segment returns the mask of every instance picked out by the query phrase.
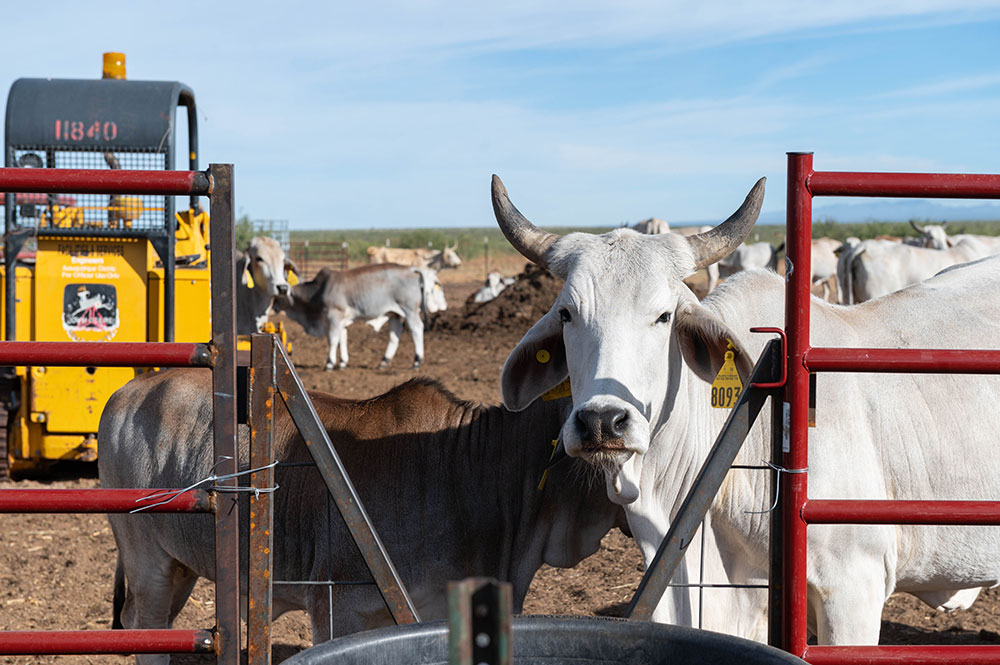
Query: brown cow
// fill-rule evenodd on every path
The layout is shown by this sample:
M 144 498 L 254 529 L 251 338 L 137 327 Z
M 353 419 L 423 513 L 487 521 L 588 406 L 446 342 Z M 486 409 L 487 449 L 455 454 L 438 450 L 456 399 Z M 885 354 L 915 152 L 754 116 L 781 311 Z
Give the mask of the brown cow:
M 542 563 L 568 568 L 597 550 L 602 537 L 624 517 L 621 508 L 609 501 L 601 483 L 592 482 L 585 463 L 567 459 L 552 468 L 542 489 L 538 489 L 561 425 L 573 406 L 570 399 L 539 401 L 521 413 L 461 401 L 429 379 L 414 379 L 378 397 L 353 402 L 321 393 L 309 394 L 380 536 L 424 620 L 447 616 L 446 582 L 470 576 L 489 576 L 512 582 L 514 609 L 520 612 L 529 584 Z M 113 394 L 101 418 L 99 471 L 102 487 L 185 487 L 208 475 L 213 467 L 211 373 L 206 370 L 172 370 L 141 375 Z M 108 515 L 119 551 L 118 570 L 127 582 L 122 617 L 127 628 L 169 628 L 199 577 L 214 578 L 213 521 L 203 515 Z M 368 570 L 336 510 L 328 521 L 326 486 L 311 466 L 277 467 L 276 476 L 273 576 L 275 580 L 369 580 Z M 392 623 L 375 586 L 335 586 L 334 629 L 341 634 Z M 305 609 L 311 617 L 314 644 L 330 638 L 327 587 L 320 585 L 275 585 L 273 592 L 275 615 L 294 609 Z M 312 460 L 283 407 L 275 412 L 274 445 L 276 460 L 294 463 Z M 247 468 L 246 432 L 241 430 L 241 468 Z M 139 656 L 140 663 L 166 662 L 165 656 Z M 241 500 L 241 520 L 246 517 L 247 501 Z

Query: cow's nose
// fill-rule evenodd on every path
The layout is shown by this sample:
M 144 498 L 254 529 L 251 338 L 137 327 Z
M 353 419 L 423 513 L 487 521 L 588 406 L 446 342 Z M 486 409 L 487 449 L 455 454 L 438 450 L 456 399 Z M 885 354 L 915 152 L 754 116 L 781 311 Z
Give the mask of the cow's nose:
M 599 444 L 612 440 L 619 439 L 624 435 L 628 420 L 628 415 L 624 408 L 618 407 L 609 407 L 601 409 L 583 409 L 577 412 L 577 425 L 582 441 Z
M 286 284 L 282 284 L 276 286 L 279 295 L 287 295 L 289 288 L 290 287 Z

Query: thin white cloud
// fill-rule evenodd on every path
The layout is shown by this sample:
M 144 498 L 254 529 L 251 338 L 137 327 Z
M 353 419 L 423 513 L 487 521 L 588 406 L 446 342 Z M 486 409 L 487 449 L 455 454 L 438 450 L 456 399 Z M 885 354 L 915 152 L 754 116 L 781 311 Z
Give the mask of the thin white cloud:
M 889 91 L 873 96 L 873 99 L 900 99 L 922 97 L 938 97 L 952 94 L 979 91 L 993 89 L 1000 94 L 1000 74 L 985 74 L 955 79 L 940 80 L 930 83 Z

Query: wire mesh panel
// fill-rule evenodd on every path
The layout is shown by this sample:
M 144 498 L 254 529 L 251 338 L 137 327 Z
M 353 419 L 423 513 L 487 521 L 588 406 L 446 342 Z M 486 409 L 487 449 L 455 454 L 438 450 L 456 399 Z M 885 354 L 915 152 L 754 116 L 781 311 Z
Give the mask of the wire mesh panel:
M 84 231 L 88 233 L 113 232 L 128 229 L 139 231 L 165 230 L 173 207 L 164 195 L 114 195 L 76 194 L 69 192 L 64 194 L 19 193 L 13 196 L 12 227 L 61 232 Z M 164 170 L 168 167 L 166 150 L 131 151 L 58 150 L 41 146 L 10 146 L 9 162 L 23 168 Z

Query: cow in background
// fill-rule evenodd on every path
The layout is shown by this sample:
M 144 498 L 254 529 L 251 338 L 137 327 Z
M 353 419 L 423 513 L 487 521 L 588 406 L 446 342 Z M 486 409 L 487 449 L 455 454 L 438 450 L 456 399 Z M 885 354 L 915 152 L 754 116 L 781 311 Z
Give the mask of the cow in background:
M 387 320 L 389 324 L 389 342 L 379 368 L 387 367 L 396 353 L 404 323 L 412 335 L 415 349 L 414 369 L 420 367 L 424 357 L 423 324 L 420 313 L 431 314 L 447 306 L 434 271 L 419 272 L 406 266 L 394 264 L 374 264 L 343 271 L 322 268 L 312 280 L 293 286 L 287 299 L 275 300 L 275 310 L 284 312 L 310 335 L 327 338 L 330 346 L 325 369 L 344 368 L 348 364 L 347 327 L 355 320 L 367 321 L 377 332 Z
M 513 583 L 513 611 L 520 612 L 531 580 L 542 563 L 569 568 L 596 551 L 603 536 L 617 524 L 624 526 L 622 509 L 609 501 L 601 486 L 591 481 L 584 463 L 569 459 L 545 472 L 560 425 L 572 406 L 567 399 L 538 402 L 523 413 L 463 402 L 431 380 L 415 379 L 374 398 L 352 401 L 312 391 L 310 399 L 423 621 L 447 617 L 447 582 L 471 576 L 493 577 Z M 99 428 L 99 479 L 104 488 L 186 487 L 209 475 L 217 461 L 213 456 L 211 371 L 183 369 L 144 374 L 119 389 L 107 403 Z M 199 577 L 214 579 L 213 521 L 202 514 L 108 515 L 118 549 L 113 625 L 134 629 L 170 628 Z M 369 579 L 370 574 L 342 519 L 328 504 L 328 489 L 311 463 L 313 459 L 285 409 L 275 409 L 273 429 L 274 459 L 287 465 L 275 469 L 273 579 L 318 582 Z M 332 621 L 326 584 L 274 585 L 274 617 L 295 609 L 309 612 L 314 645 L 338 635 L 393 624 L 381 596 L 374 585 L 335 585 Z M 248 428 L 240 425 L 240 468 L 247 469 Z M 138 664 L 167 663 L 166 655 L 139 655 Z M 238 499 L 242 523 L 247 524 L 248 500 L 245 493 Z
M 784 248 L 784 241 L 777 248 L 766 242 L 739 245 L 727 256 L 718 262 L 721 277 L 727 277 L 744 270 L 764 269 L 777 270 L 777 256 Z
M 287 273 L 291 272 L 298 276 L 298 270 L 293 261 L 287 257 L 280 244 L 271 237 L 259 236 L 251 239 L 247 249 L 243 252 L 236 252 L 236 318 L 237 334 L 246 335 L 260 332 L 266 322 L 273 303 L 288 298 L 291 286 L 287 278 Z
M 840 241 L 827 237 L 823 237 L 811 240 L 811 265 L 812 275 L 811 282 L 812 286 L 822 285 L 822 299 L 832 302 L 830 284 L 831 279 L 836 280 L 838 259 L 837 250 L 843 245 Z
M 457 252 L 457 243 L 451 247 L 446 246 L 441 250 L 424 249 L 420 248 L 412 249 L 370 246 L 367 250 L 368 264 L 393 263 L 402 265 L 440 270 L 446 268 L 457 268 L 463 263 Z
M 670 225 L 664 220 L 653 217 L 639 222 L 633 226 L 633 229 L 640 233 L 653 235 L 666 233 L 670 231 Z
M 516 281 L 516 277 L 504 277 L 498 272 L 489 272 L 486 279 L 484 286 L 474 293 L 470 300 L 474 303 L 483 303 L 488 302 L 494 299 L 508 286 L 512 284 Z
M 976 260 L 992 254 L 991 250 L 974 237 L 966 237 L 946 249 L 932 249 L 884 240 L 872 239 L 863 241 L 853 247 L 837 266 L 844 274 L 838 274 L 838 282 L 843 284 L 842 304 L 852 304 L 873 299 L 899 290 L 928 278 L 951 266 Z
M 994 236 L 967 234 L 948 235 L 947 230 L 947 221 L 940 224 L 926 224 L 922 226 L 911 220 L 910 225 L 921 234 L 919 241 L 922 247 L 945 250 L 954 247 L 959 243 L 968 238 L 972 238 L 989 248 L 991 255 L 1000 252 L 1000 237 Z

